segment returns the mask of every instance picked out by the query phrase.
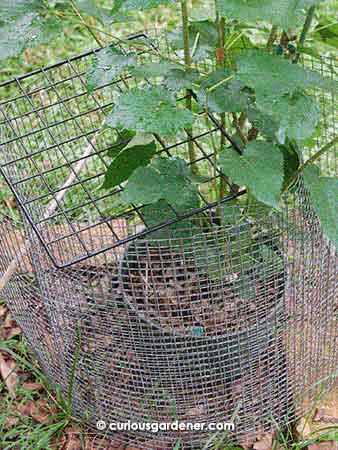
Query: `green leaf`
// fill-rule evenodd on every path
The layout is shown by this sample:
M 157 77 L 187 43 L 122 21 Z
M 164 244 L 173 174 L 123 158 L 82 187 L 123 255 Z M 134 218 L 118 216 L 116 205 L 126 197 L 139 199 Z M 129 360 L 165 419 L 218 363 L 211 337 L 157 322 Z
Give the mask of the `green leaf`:
M 193 116 L 191 112 L 186 109 L 177 108 L 175 99 L 170 92 L 161 87 L 153 87 L 148 89 L 134 88 L 121 95 L 115 107 L 112 112 L 107 118 L 106 122 L 109 127 L 118 128 L 132 129 L 139 132 L 148 133 L 159 134 L 163 136 L 174 136 L 186 127 L 190 127 L 193 122 Z
M 337 202 L 338 194 L 338 179 L 322 176 L 318 167 L 314 165 L 308 165 L 304 171 L 304 179 L 305 185 L 309 192 L 313 207 L 320 220 L 323 230 L 326 235 L 338 249 L 338 206 Z
M 248 274 L 244 273 L 242 273 L 239 278 L 238 278 L 234 284 L 234 288 L 237 295 L 239 295 L 242 299 L 247 300 L 251 300 L 256 299 L 257 294 L 256 291 L 256 282 L 255 278 Z M 254 261 L 252 261 L 251 263 L 252 267 L 254 265 Z
M 226 252 L 227 244 L 225 237 L 219 236 L 207 235 L 203 234 L 196 237 L 193 247 L 194 257 L 194 264 L 201 274 L 205 274 L 208 275 L 209 279 L 215 282 L 222 280 L 229 274 L 229 268 L 227 250 Z
M 214 55 L 215 50 L 218 44 L 218 32 L 214 22 L 209 20 L 205 20 L 203 21 L 189 22 L 189 46 L 193 60 L 199 61 Z M 183 50 L 183 36 L 182 29 L 169 32 L 167 38 L 172 49 L 176 51 Z
M 0 9 L 0 22 L 12 21 L 21 17 L 26 14 L 32 14 L 30 13 L 38 12 L 41 8 L 41 1 L 37 0 L 1 0 Z
M 178 92 L 184 89 L 192 89 L 194 84 L 198 81 L 200 77 L 200 73 L 196 70 L 195 70 L 170 69 L 165 79 L 165 86 L 170 90 L 174 92 Z
M 164 77 L 172 68 L 176 67 L 175 64 L 165 61 L 161 61 L 156 63 L 152 62 L 147 63 L 136 66 L 130 69 L 130 72 L 134 77 L 143 79 L 148 78 Z
M 177 213 L 187 213 L 191 210 L 199 208 L 200 202 L 196 193 L 192 193 L 189 199 L 188 196 L 186 203 L 182 206 L 173 210 L 166 201 L 162 200 L 156 203 L 143 207 L 141 212 L 145 222 L 148 227 L 155 227 L 166 222 L 177 218 Z M 152 233 L 151 235 L 153 239 L 169 239 L 173 238 L 178 239 L 184 239 L 184 245 L 189 247 L 190 250 L 192 246 L 192 238 L 197 234 L 202 232 L 201 227 L 196 220 L 185 219 L 172 224 Z
M 113 158 L 114 157 L 124 148 L 126 147 L 135 136 L 137 134 L 133 131 L 129 130 L 122 130 L 117 138 L 115 142 L 112 146 L 108 151 L 108 155 Z
M 222 224 L 226 226 L 238 224 L 243 216 L 239 205 L 235 200 L 225 203 L 221 208 L 221 218 Z
M 156 146 L 155 142 L 148 143 L 150 144 L 129 147 L 121 151 L 114 159 L 110 165 L 105 175 L 105 180 L 103 186 L 104 189 L 110 189 L 120 184 L 129 178 L 134 171 L 136 169 L 141 166 L 146 166 L 150 161 L 156 152 Z
M 338 84 L 324 78 L 317 72 L 306 70 L 299 66 L 291 63 L 290 61 L 282 57 L 274 55 L 270 55 L 265 52 L 259 51 L 251 51 L 238 58 L 238 75 L 240 80 L 247 86 L 255 90 L 256 96 L 258 101 L 266 102 L 277 97 L 282 97 L 287 94 L 292 94 L 307 88 L 318 88 L 330 90 L 337 89 Z
M 284 181 L 283 188 L 288 185 L 289 180 L 295 175 L 300 166 L 300 159 L 297 148 L 290 144 L 279 146 L 283 154 L 284 164 Z
M 315 40 L 320 41 L 327 45 L 329 45 L 335 48 L 338 48 L 338 23 L 336 22 L 333 23 L 331 19 L 329 20 L 321 20 L 316 27 L 314 35 Z
M 135 63 L 135 55 L 124 55 L 119 49 L 112 47 L 107 47 L 97 53 L 94 62 L 87 72 L 87 88 L 89 92 L 93 92 L 96 88 L 110 83 L 119 76 L 122 72 Z
M 61 22 L 55 18 L 44 19 L 34 13 L 23 15 L 15 22 L 8 23 L 0 28 L 1 35 L 0 40 L 0 60 L 4 60 L 8 58 L 18 56 L 27 48 L 44 43 L 48 42 L 60 34 L 61 26 Z
M 230 241 L 228 246 L 229 256 L 232 263 L 232 271 L 240 271 L 240 277 L 245 276 L 245 273 L 257 265 L 257 242 L 252 239 L 252 229 L 249 222 L 245 221 L 233 227 L 229 231 Z
M 201 83 L 201 88 L 197 92 L 197 96 L 200 103 L 204 105 L 208 104 L 208 110 L 219 113 L 226 112 L 241 112 L 247 110 L 249 97 L 248 94 L 242 91 L 243 85 L 239 80 L 232 79 L 216 88 L 208 92 L 207 89 L 209 89 L 220 83 L 230 77 L 230 72 L 226 69 L 219 69 L 203 79 Z
M 190 200 L 193 195 L 197 194 L 198 190 L 191 180 L 191 172 L 186 162 L 179 158 L 155 158 L 148 167 L 141 167 L 135 170 L 129 179 L 124 191 L 121 196 L 121 200 L 126 203 L 147 204 L 155 203 L 160 200 L 164 200 L 176 209 L 184 207 Z
M 292 95 L 286 95 L 282 97 L 278 97 L 274 100 L 260 102 L 261 110 L 269 114 L 278 126 L 277 136 L 280 143 L 284 145 L 286 137 L 299 141 L 303 141 L 311 137 L 315 132 L 321 116 L 320 110 L 319 108 L 312 98 L 301 93 L 297 93 Z
M 261 267 L 261 272 L 268 274 L 274 273 L 283 270 L 283 260 L 281 256 L 276 251 L 272 246 L 264 244 L 259 246 L 259 251 L 262 262 Z
M 127 148 L 126 149 L 131 147 L 140 146 L 144 146 L 150 144 L 154 141 L 154 137 L 152 134 L 142 133 L 136 133 L 131 140 L 131 142 L 130 140 L 125 148 Z
M 270 116 L 263 111 L 259 110 L 256 106 L 250 106 L 247 111 L 248 118 L 252 125 L 260 131 L 262 135 L 266 137 L 270 140 L 275 140 L 278 130 L 278 126 Z
M 247 186 L 256 199 L 262 202 L 277 208 L 279 200 L 284 177 L 283 164 L 283 155 L 279 148 L 269 143 L 261 141 L 255 141 L 247 145 L 243 156 L 241 156 L 231 148 L 224 148 L 220 156 L 220 164 L 223 171 L 226 175 L 230 176 L 236 184 Z
M 214 21 L 208 20 L 203 20 L 201 21 L 191 21 L 189 24 L 189 29 L 195 41 L 197 34 L 199 35 L 199 41 L 202 45 L 207 44 L 215 49 L 218 44 L 218 31 Z
M 305 20 L 305 15 L 304 8 L 320 3 L 321 0 L 283 0 L 279 1 L 273 0 L 216 0 L 216 6 L 220 14 L 230 19 L 235 19 L 246 22 L 266 21 L 279 26 L 285 30 L 295 27 Z
M 142 11 L 158 7 L 162 5 L 165 6 L 171 5 L 176 3 L 180 0 L 126 0 L 118 2 L 119 4 L 118 10 L 115 9 L 115 13 L 119 11 L 120 12 L 131 11 L 129 10 L 136 11 Z
M 93 17 L 99 21 L 103 24 L 109 24 L 111 20 L 110 16 L 108 15 L 109 11 L 103 8 L 101 8 L 96 4 L 95 0 L 76 0 L 76 3 L 81 12 L 83 12 L 88 15 Z

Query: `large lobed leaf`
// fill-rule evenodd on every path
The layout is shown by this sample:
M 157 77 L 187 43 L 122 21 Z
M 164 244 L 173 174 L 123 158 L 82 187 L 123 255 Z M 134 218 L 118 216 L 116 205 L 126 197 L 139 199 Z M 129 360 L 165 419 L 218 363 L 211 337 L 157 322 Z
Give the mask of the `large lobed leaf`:
M 336 247 L 338 250 L 338 206 L 337 202 L 338 194 L 338 178 L 322 177 L 318 167 L 314 165 L 310 165 L 304 169 L 304 182 L 309 192 L 313 207 L 319 218 L 324 232 Z
M 19 55 L 27 48 L 40 44 L 48 42 L 55 36 L 59 35 L 61 28 L 61 22 L 55 18 L 42 19 L 37 13 L 30 13 L 21 17 L 14 22 L 9 22 L 0 28 L 0 60 L 4 60 L 11 57 L 15 57 Z
M 123 54 L 119 49 L 112 47 L 107 47 L 102 50 L 96 55 L 94 63 L 87 72 L 87 88 L 90 93 L 99 87 L 110 83 L 126 69 L 135 63 L 135 56 L 130 54 L 128 55 Z
M 192 58 L 197 61 L 214 56 L 215 49 L 218 44 L 218 32 L 214 21 L 206 20 L 194 21 L 189 22 L 189 45 Z M 169 32 L 167 38 L 170 45 L 173 50 L 178 51 L 178 50 L 183 51 L 184 46 L 184 42 L 182 29 L 180 29 Z
M 109 15 L 107 10 L 98 6 L 96 0 L 76 0 L 76 4 L 80 11 L 86 14 L 95 18 L 103 24 L 107 24 L 110 23 L 111 19 Z
M 146 63 L 133 67 L 130 71 L 131 75 L 137 78 L 145 79 L 149 79 L 154 78 L 163 77 L 172 69 L 176 68 L 177 66 L 171 62 L 163 61 L 158 62 L 150 62 Z
M 124 191 L 121 196 L 121 201 L 125 203 L 146 204 L 152 204 L 163 200 L 178 210 L 183 210 L 186 204 L 191 204 L 191 199 L 197 196 L 198 189 L 192 180 L 192 174 L 186 162 L 179 158 L 161 158 L 154 159 L 148 167 L 140 167 L 135 170 L 129 179 Z
M 178 3 L 179 0 L 117 0 L 116 4 L 113 10 L 114 13 L 121 12 L 137 10 L 135 11 L 141 11 L 158 7 L 159 6 L 166 6 Z
M 263 102 L 269 100 L 266 98 L 273 99 L 297 92 L 309 88 L 319 88 L 329 90 L 336 90 L 338 85 L 331 80 L 324 78 L 317 72 L 306 70 L 299 66 L 294 64 L 282 57 L 268 54 L 262 51 L 250 51 L 238 58 L 238 75 L 240 80 L 249 87 L 255 90 L 257 100 Z
M 159 87 L 153 87 L 146 89 L 138 88 L 134 88 L 121 95 L 116 105 L 113 110 L 107 118 L 106 124 L 114 128 L 131 129 L 139 132 L 153 134 L 159 134 L 163 136 L 174 136 L 180 131 L 187 127 L 191 126 L 193 122 L 193 116 L 191 112 L 186 109 L 178 108 L 174 97 L 165 88 Z
M 200 73 L 196 70 L 192 69 L 192 70 L 172 69 L 167 72 L 165 79 L 165 86 L 170 90 L 176 93 L 183 89 L 192 89 L 197 82 L 199 81 L 200 77 Z
M 41 8 L 42 2 L 39 0 L 1 0 L 0 5 L 0 22 L 12 21 L 17 19 L 21 17 L 26 14 L 30 14 L 36 12 L 38 12 Z
M 208 110 L 219 113 L 226 112 L 241 112 L 247 110 L 249 98 L 248 94 L 242 91 L 243 87 L 242 83 L 238 80 L 232 79 L 223 84 L 223 81 L 229 78 L 232 74 L 226 69 L 219 69 L 217 70 L 201 80 L 200 89 L 197 90 L 197 96 L 200 103 L 208 107 Z M 214 89 L 213 88 L 219 84 L 219 86 Z
M 260 102 L 261 111 L 268 114 L 278 126 L 275 135 L 280 143 L 284 144 L 287 138 L 299 141 L 303 141 L 311 137 L 314 133 L 321 116 L 320 109 L 313 99 L 301 93 L 297 93 L 292 95 L 286 95 L 282 97 L 276 97 L 276 99 Z
M 153 204 L 147 205 L 141 209 L 141 213 L 145 222 L 148 227 L 155 227 L 162 223 L 177 219 L 177 214 L 183 214 L 199 207 L 200 203 L 199 199 L 195 193 L 192 193 L 191 198 L 187 197 L 184 205 L 176 206 L 174 211 L 166 201 L 161 200 Z M 169 239 L 173 238 L 178 239 L 183 239 L 182 243 L 186 246 L 191 248 L 193 240 L 193 236 L 202 232 L 200 224 L 195 220 L 186 219 L 166 226 L 159 230 L 151 232 L 154 239 Z
M 248 144 L 246 148 L 243 156 L 241 156 L 231 148 L 224 148 L 221 153 L 220 158 L 220 165 L 224 173 L 228 176 L 237 184 L 247 187 L 254 197 L 258 200 L 266 204 L 277 208 L 284 179 L 283 159 L 283 155 L 280 149 L 276 146 L 270 143 L 262 141 L 255 141 Z
M 324 0 L 238 0 L 216 0 L 217 8 L 220 14 L 230 19 L 236 19 L 245 22 L 265 21 L 279 26 L 285 30 L 297 26 L 303 21 L 304 21 L 305 15 L 304 9 L 311 6 L 319 3 Z

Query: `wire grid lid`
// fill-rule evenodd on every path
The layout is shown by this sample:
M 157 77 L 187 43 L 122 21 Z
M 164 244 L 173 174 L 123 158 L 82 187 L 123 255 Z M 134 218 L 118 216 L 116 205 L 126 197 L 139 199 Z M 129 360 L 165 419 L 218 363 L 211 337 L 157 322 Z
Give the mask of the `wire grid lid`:
M 193 140 L 196 150 L 196 160 L 192 163 L 204 173 L 211 174 L 200 190 L 200 207 L 185 212 L 173 210 L 169 220 L 150 224 L 145 223 L 142 212 L 144 205 L 114 206 L 115 201 L 123 190 L 123 185 L 109 192 L 102 188 L 105 173 L 110 163 L 107 153 L 121 137 L 118 131 L 104 127 L 105 117 L 111 110 L 118 95 L 126 90 L 126 85 L 133 87 L 140 84 L 128 74 L 98 88 L 92 93 L 88 93 L 86 86 L 86 73 L 94 56 L 103 49 L 96 49 L 0 84 L 1 101 L 0 108 L 0 143 L 1 173 L 12 191 L 25 217 L 56 267 L 63 268 L 101 253 L 214 206 L 216 199 L 202 193 L 210 191 L 212 182 L 223 175 L 215 163 L 212 143 L 222 132 L 234 147 L 240 150 L 214 116 L 208 113 L 208 122 L 200 106 L 195 106 L 201 111 L 192 134 L 183 132 L 176 140 L 166 141 L 155 135 L 159 155 L 167 157 L 185 157 L 188 152 L 188 142 Z M 138 53 L 139 57 L 157 61 L 156 46 L 155 51 L 148 53 L 144 51 Z M 146 39 L 151 42 L 145 34 L 138 34 L 129 39 Z M 184 95 L 179 101 L 184 102 Z M 120 50 L 126 51 L 121 45 Z

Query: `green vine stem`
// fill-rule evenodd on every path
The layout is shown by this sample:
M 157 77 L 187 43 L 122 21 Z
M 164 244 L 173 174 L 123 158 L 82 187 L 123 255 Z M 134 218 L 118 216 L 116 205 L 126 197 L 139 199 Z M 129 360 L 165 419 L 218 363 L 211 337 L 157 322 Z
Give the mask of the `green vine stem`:
M 190 50 L 189 28 L 188 15 L 188 11 L 187 0 L 181 0 L 181 8 L 182 22 L 183 32 L 184 54 L 184 58 L 185 66 L 189 69 L 192 65 L 192 60 Z M 196 174 L 198 172 L 197 167 L 194 163 L 196 159 L 194 144 L 193 140 L 189 138 L 189 136 L 193 136 L 193 132 L 192 128 L 187 128 L 187 134 L 189 139 L 188 145 L 189 159 L 191 166 L 192 172 Z M 192 112 L 192 95 L 190 90 L 187 90 L 186 97 L 186 107 Z
M 310 7 L 308 12 L 306 18 L 298 43 L 299 47 L 303 47 L 304 44 L 308 33 L 310 29 L 313 20 L 316 7 L 312 6 L 313 7 Z M 298 51 L 297 55 L 294 61 L 294 63 L 298 63 L 300 56 L 300 52 Z
M 70 1 L 71 5 L 76 15 L 77 16 L 78 16 L 81 21 L 81 22 L 85 27 L 99 46 L 99 47 L 103 48 L 104 46 L 103 44 L 98 37 L 94 32 L 92 28 L 86 21 L 83 17 L 73 0 Z
M 220 69 L 225 66 L 225 19 L 219 16 L 217 12 L 216 20 L 218 32 L 218 48 L 216 52 L 217 60 L 217 65 Z M 226 185 L 226 179 L 223 177 L 221 177 L 219 187 L 219 196 L 220 200 L 225 197 Z M 224 112 L 220 116 L 221 124 L 222 128 L 225 129 L 225 124 L 226 116 Z M 220 149 L 222 149 L 226 142 L 225 137 L 221 132 L 220 141 Z M 218 156 L 216 154 L 216 159 Z
M 284 188 L 282 193 L 285 193 L 302 172 L 311 164 L 312 164 L 316 161 L 325 153 L 338 143 L 338 135 L 336 135 L 332 140 L 325 145 L 314 154 L 305 162 L 301 165 L 295 173 L 290 179 L 286 186 Z

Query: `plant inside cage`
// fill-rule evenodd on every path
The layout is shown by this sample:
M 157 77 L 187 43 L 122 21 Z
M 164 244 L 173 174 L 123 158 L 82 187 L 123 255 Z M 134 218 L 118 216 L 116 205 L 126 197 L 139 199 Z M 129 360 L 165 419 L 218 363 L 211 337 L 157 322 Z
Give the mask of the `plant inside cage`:
M 139 58 L 132 49 L 139 44 L 134 42 L 126 52 L 113 45 L 99 52 L 87 74 L 87 88 L 92 92 L 121 73 L 128 73 L 137 80 L 136 85 L 123 78 L 126 90 L 121 93 L 105 121 L 105 126 L 117 130 L 117 141 L 108 154 L 111 159 L 102 188 L 115 189 L 122 186 L 113 207 L 136 207 L 141 226 L 137 225 L 139 239 L 127 246 L 119 268 L 121 284 L 128 306 L 141 315 L 148 324 L 158 330 L 184 336 L 239 331 L 231 322 L 231 314 L 237 317 L 243 303 L 248 305 L 248 317 L 243 317 L 244 328 L 250 327 L 250 315 L 255 321 L 266 301 L 266 311 L 259 319 L 264 322 L 269 316 L 269 300 L 273 309 L 282 294 L 285 274 L 281 236 L 282 202 L 304 190 L 298 187 L 304 184 L 328 237 L 336 243 L 335 207 L 328 199 L 336 193 L 336 180 L 322 177 L 312 163 L 323 153 L 323 149 L 305 164 L 302 144 L 311 138 L 320 120 L 319 107 L 308 93 L 312 88 L 330 92 L 338 88 L 334 82 L 299 66 L 299 55 L 285 32 L 280 45 L 273 45 L 278 37 L 274 26 L 266 48 L 235 49 L 224 53 L 225 23 L 221 16 L 226 6 L 219 4 L 219 19 L 215 22 L 189 22 L 185 2 L 181 2 L 183 27 L 166 37 L 167 57 L 151 41 L 149 50 Z M 205 310 L 215 311 L 210 317 L 191 313 L 191 304 L 204 301 Z M 213 151 L 201 148 L 204 132 Z M 213 125 L 217 127 L 217 136 L 207 133 Z M 229 310 L 224 298 L 231 299 L 233 311 Z M 149 55 L 156 55 L 156 62 L 146 60 Z M 324 150 L 328 150 L 336 141 L 336 137 Z
M 40 307 L 47 305 L 44 319 L 53 338 L 48 345 L 53 360 L 59 350 L 64 366 L 64 378 L 71 372 L 71 357 L 76 351 L 76 324 L 82 333 L 77 382 L 79 410 L 85 402 L 91 411 L 99 404 L 103 411 L 118 411 L 121 417 L 199 419 L 214 420 L 237 412 L 247 425 L 259 411 L 266 425 L 272 414 L 283 420 L 293 402 L 284 373 L 288 358 L 285 341 L 290 318 L 289 285 L 302 286 L 301 265 L 291 269 L 293 253 L 302 255 L 313 250 L 317 238 L 326 259 L 337 243 L 337 180 L 333 177 L 334 167 L 322 174 L 316 164 L 337 144 L 337 137 L 322 119 L 323 99 L 334 97 L 338 86 L 330 60 L 320 60 L 323 74 L 307 68 L 310 60 L 302 51 L 313 13 L 312 3 L 301 2 L 272 16 L 268 2 L 250 7 L 245 2 L 217 1 L 214 20 L 189 20 L 186 1 L 181 1 L 182 28 L 156 37 L 141 32 L 129 39 L 119 38 L 107 46 L 0 85 L 8 98 L 1 104 L 1 172 L 17 199 L 28 242 L 23 253 L 28 253 L 42 300 L 33 300 Z M 273 24 L 264 45 L 252 43 L 240 30 L 242 22 L 259 20 Z M 256 406 L 244 407 L 232 392 L 240 386 L 244 394 L 260 399 Z M 114 14 L 123 14 L 129 2 L 116 2 Z M 105 385 L 115 388 L 109 403 L 105 396 Z M 315 142 L 325 126 L 325 146 Z M 94 389 L 92 366 L 96 371 L 100 388 Z M 302 31 L 298 42 L 291 32 L 290 28 Z M 101 350 L 97 364 L 94 352 Z M 251 384 L 249 373 L 256 373 Z M 261 375 L 263 388 L 257 381 Z

